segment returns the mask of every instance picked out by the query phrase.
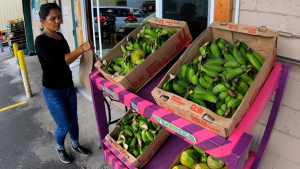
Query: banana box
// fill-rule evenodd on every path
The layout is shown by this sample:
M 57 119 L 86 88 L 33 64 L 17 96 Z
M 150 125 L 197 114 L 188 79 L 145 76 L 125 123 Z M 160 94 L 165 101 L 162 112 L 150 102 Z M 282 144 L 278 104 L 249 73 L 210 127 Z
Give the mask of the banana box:
M 151 93 L 158 105 L 183 118 L 222 137 L 227 138 L 231 135 L 255 99 L 267 78 L 268 78 L 270 72 L 277 54 L 277 42 L 278 32 L 273 30 L 268 29 L 265 27 L 257 27 L 239 24 L 229 23 L 214 22 L 198 37 L 182 55 L 179 59 L 166 74 L 157 87 Z M 251 48 L 258 52 L 263 57 L 265 61 L 260 70 L 241 103 L 232 117 L 228 118 L 221 116 L 207 108 L 201 106 L 178 95 L 162 90 L 164 85 L 170 78 L 170 74 L 175 75 L 180 74 L 181 67 L 185 64 L 193 61 L 194 58 L 200 55 L 199 48 L 207 42 L 218 38 L 222 38 L 233 44 L 235 38 L 246 43 Z
M 113 47 L 111 51 L 105 55 L 102 59 L 95 63 L 95 67 L 98 68 L 104 77 L 111 82 L 131 92 L 136 93 L 145 85 L 161 70 L 174 58 L 193 40 L 186 22 L 152 17 L 145 22 L 144 22 L 121 41 L 117 45 Z M 121 45 L 127 45 L 127 37 L 131 36 L 135 39 L 137 38 L 137 34 L 141 31 L 146 24 L 149 24 L 153 29 L 162 28 L 170 29 L 176 32 L 160 47 L 153 53 L 147 56 L 145 60 L 126 75 L 116 75 L 112 74 L 105 69 L 103 65 L 104 60 L 108 63 L 117 58 L 123 58 L 124 53 L 122 50 Z
M 166 129 L 162 128 L 151 143 L 149 145 L 137 158 L 135 157 L 120 145 L 117 142 L 119 135 L 122 130 L 119 126 L 116 125 L 116 126 L 105 138 L 114 148 L 132 164 L 137 168 L 141 168 L 148 163 L 155 154 L 166 140 L 169 137 L 170 133 Z M 121 122 L 123 118 L 129 114 L 133 113 L 134 111 L 130 109 L 118 122 L 119 123 Z

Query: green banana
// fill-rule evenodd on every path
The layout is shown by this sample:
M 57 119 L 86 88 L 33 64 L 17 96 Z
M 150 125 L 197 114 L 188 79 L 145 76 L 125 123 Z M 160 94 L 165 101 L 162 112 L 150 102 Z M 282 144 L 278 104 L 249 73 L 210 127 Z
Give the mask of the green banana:
M 230 44 L 228 44 L 224 47 L 227 47 L 228 51 L 229 54 L 233 55 L 234 46 Z
M 239 51 L 238 46 L 239 45 L 235 45 L 234 47 L 233 54 L 234 57 L 238 63 L 242 65 L 246 65 L 246 63 L 243 57 L 241 52 Z
M 248 84 L 248 86 L 251 86 L 253 82 L 253 79 L 250 77 L 245 73 L 246 74 L 241 74 L 243 75 L 239 76 L 239 80 L 244 82 Z
M 158 38 L 159 35 L 154 31 L 150 28 L 148 28 L 144 30 L 145 35 L 146 33 L 145 37 L 148 35 L 152 36 L 153 38 L 154 36 L 154 39 Z
M 220 100 L 226 101 L 225 100 L 229 95 L 230 94 L 226 91 L 227 92 L 221 92 L 218 97 L 219 101 Z
M 240 40 L 240 46 L 246 49 L 247 50 L 248 49 L 248 45 L 244 42 L 241 42 Z
M 260 60 L 258 61 L 262 64 L 260 65 L 263 65 L 265 61 L 263 57 L 257 52 L 250 48 L 251 49 L 249 49 L 251 53 L 255 56 L 257 60 Z
M 125 132 L 126 131 L 122 131 L 119 133 L 118 140 L 118 141 L 122 140 L 122 136 Z
M 224 56 L 225 59 L 229 61 L 236 61 L 236 59 L 227 51 L 229 50 L 227 46 L 226 46 L 224 50 L 222 52 Z
M 229 67 L 228 66 L 225 70 L 229 72 L 233 70 L 233 68 Z
M 221 58 L 221 56 L 222 56 L 219 48 L 216 42 L 216 41 L 215 39 L 211 45 L 211 50 L 214 55 L 219 58 Z
M 121 51 L 122 49 L 123 53 L 127 53 L 127 49 L 126 49 L 125 45 L 121 45 Z
M 169 29 L 165 29 L 172 34 L 175 34 L 176 32 L 176 31 Z
M 240 48 L 239 49 L 242 54 L 243 57 L 246 63 L 248 63 L 247 52 L 247 47 L 246 49 L 242 46 L 240 44 Z
M 199 81 L 200 72 L 197 72 L 192 78 L 191 83 L 195 85 L 196 85 L 200 82 Z
M 145 131 L 146 133 L 147 138 L 151 141 L 155 140 L 154 139 L 153 136 L 149 131 Z
M 137 138 L 136 137 L 134 138 L 133 139 L 130 144 L 131 145 L 129 146 L 134 148 L 135 147 L 137 142 Z
M 224 101 L 220 100 L 216 103 L 215 108 L 216 110 L 221 109 L 221 107 L 224 103 Z
M 223 72 L 224 70 L 225 69 L 221 66 L 207 63 L 206 63 L 203 65 L 210 69 L 218 72 Z
M 227 92 L 227 88 L 222 84 L 218 84 L 213 88 L 212 93 L 217 96 L 222 92 Z
M 225 70 L 225 71 L 222 72 L 222 73 L 225 77 L 229 72 Z
M 213 78 L 212 78 L 205 73 L 203 73 L 204 79 L 210 83 L 214 82 L 213 81 Z
M 230 109 L 235 109 L 236 108 L 241 104 L 242 100 L 243 99 L 234 99 L 230 100 L 227 104 L 227 108 Z
M 121 73 L 119 74 L 121 75 L 125 75 L 129 72 L 130 68 L 130 64 L 127 64 L 125 70 Z
M 141 59 L 137 61 L 136 60 L 135 64 L 138 65 L 142 63 L 145 59 Z
M 174 81 L 173 82 L 173 88 L 177 94 L 181 96 L 182 97 L 184 97 L 186 95 L 187 91 L 186 89 Z
M 119 66 L 121 66 L 121 62 L 125 59 L 121 58 L 116 58 L 112 60 L 113 64 L 115 64 Z
M 236 68 L 229 72 L 226 77 L 227 81 L 230 80 L 231 80 L 242 74 L 246 72 L 246 69 L 244 68 L 238 67 L 240 68 Z
M 239 87 L 241 88 L 241 92 L 243 95 L 247 95 L 246 94 L 249 89 L 249 87 L 245 82 L 241 81 L 239 83 Z
M 107 70 L 112 74 L 114 74 L 116 72 L 113 68 L 109 67 L 107 67 Z
M 173 87 L 173 83 L 172 80 L 168 80 L 168 82 L 166 82 L 163 86 L 163 90 L 169 92 L 173 93 L 174 91 Z
M 199 82 L 201 85 L 207 89 L 209 87 L 210 83 L 209 82 L 205 80 L 203 73 L 200 74 Z
M 132 137 L 134 134 L 128 129 L 124 129 L 126 128 L 122 129 L 130 136 Z
M 226 68 L 229 67 L 233 68 L 237 68 L 241 66 L 240 65 L 238 62 L 234 61 L 230 61 L 226 62 L 223 66 Z
M 240 93 L 237 93 L 236 95 L 236 99 L 243 99 L 244 97 L 244 95 Z
M 227 111 L 227 104 L 223 104 L 222 106 L 221 104 L 221 111 L 222 109 L 224 113 L 225 112 Z
M 136 49 L 132 46 L 126 46 L 126 49 L 130 51 L 134 51 L 132 50 Z
M 222 38 L 218 38 L 219 41 L 226 45 L 231 43 L 228 42 L 228 41 Z
M 189 63 L 185 63 L 187 64 L 182 65 L 180 71 L 180 75 L 182 78 L 187 79 L 188 71 Z
M 133 150 L 133 154 L 137 159 L 140 154 L 140 152 L 136 149 Z
M 220 50 L 224 50 L 225 46 L 225 44 L 219 41 L 217 41 L 217 44 Z
M 206 43 L 202 45 L 199 49 L 200 52 L 203 57 L 208 51 L 208 48 L 209 42 L 206 42 Z
M 201 106 L 203 107 L 207 107 L 206 103 L 202 100 L 193 98 L 190 98 L 192 102 L 193 101 L 195 103 L 196 103 Z
M 224 115 L 224 111 L 222 109 L 218 109 L 216 112 L 218 115 L 223 116 Z
M 249 51 L 248 50 L 247 55 L 249 61 L 253 66 L 256 70 L 258 72 L 259 72 L 262 66 L 262 65 L 258 59 Z
M 182 78 L 176 78 L 176 80 L 175 78 L 176 82 L 184 88 L 187 89 L 188 88 L 188 84 L 189 82 Z
M 124 123 L 131 120 L 133 117 L 133 115 L 131 114 L 129 114 L 124 117 L 123 118 L 121 122 Z
M 197 57 L 193 59 L 193 64 L 198 64 L 199 60 L 199 57 Z
M 219 58 L 217 59 L 209 59 L 205 60 L 206 65 L 207 64 L 211 64 L 218 65 L 220 66 L 223 65 L 228 61 L 225 59 Z
M 142 139 L 145 143 L 148 139 L 147 138 L 146 131 L 147 130 L 142 130 Z
M 208 59 L 218 59 L 215 55 L 210 52 L 206 52 L 204 56 L 203 54 L 203 58 Z
M 229 101 L 233 99 L 233 96 L 229 95 L 230 96 L 227 96 L 225 100 L 225 103 L 226 105 Z
M 216 77 L 220 74 L 216 71 L 208 68 L 206 66 L 202 65 L 201 68 L 201 70 L 207 74 L 208 76 L 212 77 Z
M 188 98 L 193 99 L 198 99 L 214 103 L 217 103 L 218 102 L 218 98 L 211 92 L 207 91 L 197 91 L 199 92 L 188 95 Z
M 125 129 L 127 129 L 131 131 L 133 134 L 134 132 L 134 128 L 133 130 L 132 126 L 128 125 L 126 125 L 122 128 Z
M 210 83 L 210 84 L 207 89 L 208 91 L 212 92 L 212 91 L 215 86 L 215 82 L 214 82 Z
M 193 64 L 190 64 L 188 70 L 188 79 L 190 83 L 192 79 L 192 78 L 195 74 L 195 72 Z

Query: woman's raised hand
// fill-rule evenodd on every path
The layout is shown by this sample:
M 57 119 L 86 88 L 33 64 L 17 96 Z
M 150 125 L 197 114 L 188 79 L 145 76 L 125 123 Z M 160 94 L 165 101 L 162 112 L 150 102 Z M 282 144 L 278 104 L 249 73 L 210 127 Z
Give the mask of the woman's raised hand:
M 82 51 L 85 52 L 89 51 L 90 50 L 94 50 L 95 49 L 94 45 L 92 41 L 88 41 L 84 43 L 81 47 Z

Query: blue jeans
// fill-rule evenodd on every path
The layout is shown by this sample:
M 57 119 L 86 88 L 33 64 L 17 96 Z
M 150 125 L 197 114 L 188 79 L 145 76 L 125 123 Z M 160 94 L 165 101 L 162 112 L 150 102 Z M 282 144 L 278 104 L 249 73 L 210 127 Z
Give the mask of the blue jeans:
M 0 50 L 3 51 L 2 39 L 1 41 L 0 39 Z
M 74 147 L 77 147 L 79 143 L 78 144 L 79 129 L 77 115 L 77 100 L 76 91 L 74 86 L 73 84 L 70 88 L 64 89 L 51 89 L 43 87 L 43 92 L 47 106 L 55 122 L 56 122 L 57 128 L 55 132 L 55 136 L 57 144 L 57 148 L 63 150 L 64 148 L 64 141 L 67 134 L 69 132 Z

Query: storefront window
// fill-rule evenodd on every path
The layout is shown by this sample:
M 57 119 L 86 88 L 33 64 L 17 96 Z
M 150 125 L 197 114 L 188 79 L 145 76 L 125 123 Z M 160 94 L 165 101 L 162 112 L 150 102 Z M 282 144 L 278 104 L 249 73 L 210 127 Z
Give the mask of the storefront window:
M 187 22 L 190 31 L 193 38 L 194 39 L 195 39 L 207 28 L 208 14 L 208 0 L 184 0 L 186 1 L 178 0 L 163 0 L 163 18 L 165 18 L 177 20 L 181 20 Z

